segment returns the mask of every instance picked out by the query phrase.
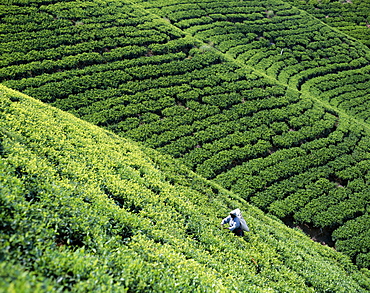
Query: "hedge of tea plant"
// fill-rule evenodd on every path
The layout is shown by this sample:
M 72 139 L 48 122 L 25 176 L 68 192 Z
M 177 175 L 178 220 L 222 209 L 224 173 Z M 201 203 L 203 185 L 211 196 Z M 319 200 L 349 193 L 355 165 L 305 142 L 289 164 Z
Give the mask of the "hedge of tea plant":
M 366 269 L 358 270 L 347 256 L 312 241 L 302 233 L 288 228 L 279 221 L 273 220 L 234 194 L 192 172 L 171 157 L 141 146 L 24 95 L 0 85 L 0 137 L 1 155 L 0 166 L 1 205 L 0 244 L 0 292 L 194 292 L 290 292 L 292 287 L 297 292 L 365 292 L 370 290 L 370 275 Z M 251 230 L 245 237 L 237 237 L 219 228 L 220 220 L 234 207 L 242 208 Z
M 369 47 L 370 45 L 369 26 L 370 20 L 368 11 L 370 10 L 370 2 L 367 0 L 363 1 L 357 0 L 343 0 L 339 1 L 329 0 L 317 2 L 313 1 L 296 1 L 288 1 L 298 8 L 306 11 L 320 20 L 350 36 L 364 43 Z
M 216 182 L 256 206 L 282 219 L 292 218 L 296 223 L 332 230 L 337 249 L 346 253 L 361 267 L 369 267 L 367 233 L 358 232 L 359 241 L 350 241 L 353 234 L 342 227 L 360 226 L 358 231 L 365 231 L 367 226 L 369 169 L 368 109 L 369 85 L 369 48 L 334 27 L 324 23 L 302 9 L 280 1 L 186 1 L 143 1 L 129 2 L 115 0 L 99 1 L 10 0 L 1 5 L 0 81 L 6 85 L 49 103 L 117 134 L 143 143 L 147 146 L 174 157 L 193 171 Z
M 263 73 L 283 84 L 326 101 L 335 106 L 365 120 L 370 118 L 366 101 L 370 93 L 369 88 L 369 69 L 370 53 L 369 48 L 359 41 L 336 29 L 335 25 L 331 26 L 330 21 L 326 24 L 315 17 L 317 12 L 310 13 L 298 8 L 302 7 L 318 6 L 323 9 L 329 9 L 333 6 L 347 7 L 339 3 L 329 4 L 325 1 L 306 5 L 299 2 L 298 7 L 282 1 L 271 0 L 259 1 L 201 1 L 193 0 L 188 2 L 155 0 L 157 1 L 137 1 L 154 13 L 166 18 L 176 27 L 204 42 L 210 44 L 221 52 L 245 65 Z M 356 8 L 347 13 L 363 24 L 363 28 L 369 30 L 365 25 L 369 5 L 368 1 L 357 1 Z M 336 12 L 337 19 L 343 16 Z

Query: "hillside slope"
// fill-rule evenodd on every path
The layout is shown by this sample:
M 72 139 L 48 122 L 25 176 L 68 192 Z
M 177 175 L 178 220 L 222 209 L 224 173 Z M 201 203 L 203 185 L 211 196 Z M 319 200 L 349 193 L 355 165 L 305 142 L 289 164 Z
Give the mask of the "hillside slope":
M 54 292 L 64 290 L 75 292 L 224 292 L 293 292 L 330 292 L 365 292 L 370 290 L 369 274 L 364 269 L 361 274 L 347 257 L 329 248 L 313 242 L 301 233 L 287 228 L 282 223 L 273 220 L 231 193 L 189 171 L 169 157 L 131 142 L 24 95 L 0 86 L 0 140 L 1 152 L 0 169 L 1 201 L 0 252 L 1 264 L 0 292 Z M 242 239 L 219 229 L 219 221 L 234 207 L 241 207 L 252 231 Z
M 324 22 L 340 30 L 370 47 L 370 0 L 345 0 L 337 1 L 333 0 L 317 1 L 309 1 L 289 0 L 293 5 L 308 12 Z
M 359 267 L 370 267 L 369 214 L 370 143 L 369 134 L 370 50 L 362 43 L 304 10 L 302 6 L 278 0 L 250 1 L 181 1 L 177 0 L 157 1 L 88 0 L 84 1 L 30 0 L 10 0 L 1 6 L 0 81 L 5 84 L 122 136 L 130 138 L 178 159 L 190 169 L 235 193 L 247 201 L 287 222 L 318 230 L 317 240 L 324 235 L 335 248 L 348 254 Z

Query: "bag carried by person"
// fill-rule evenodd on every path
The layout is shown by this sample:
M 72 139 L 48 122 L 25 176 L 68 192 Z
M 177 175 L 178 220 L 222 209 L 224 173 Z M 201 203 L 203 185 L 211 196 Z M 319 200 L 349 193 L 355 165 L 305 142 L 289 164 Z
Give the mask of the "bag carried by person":
M 244 218 L 243 217 L 239 208 L 236 209 L 229 213 L 232 213 L 236 215 L 239 219 L 241 224 L 241 229 L 244 231 L 249 232 L 250 230 Z

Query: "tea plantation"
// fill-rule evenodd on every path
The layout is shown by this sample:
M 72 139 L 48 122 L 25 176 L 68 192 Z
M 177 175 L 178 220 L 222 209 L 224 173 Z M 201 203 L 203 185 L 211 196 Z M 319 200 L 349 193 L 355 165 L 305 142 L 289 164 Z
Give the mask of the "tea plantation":
M 26 96 L 1 86 L 0 94 L 1 161 L 0 165 L 1 203 L 0 255 L 1 259 L 0 292 L 217 292 L 291 292 L 291 287 L 297 292 L 367 292 L 370 288 L 370 273 L 363 268 L 360 272 L 347 256 L 312 241 L 301 232 L 286 227 L 283 223 L 273 220 L 237 196 L 195 174 L 170 157 L 143 147 Z M 220 220 L 234 207 L 241 207 L 252 231 L 242 239 L 219 229 Z
M 42 289 L 91 290 L 163 291 L 180 290 L 217 292 L 233 290 L 251 292 L 287 291 L 293 286 L 299 292 L 359 292 L 368 290 L 368 278 L 363 276 L 370 267 L 369 201 L 370 197 L 369 180 L 370 173 L 369 98 L 370 94 L 369 1 L 317 1 L 163 0 L 63 0 L 7 0 L 0 4 L 0 83 L 72 114 L 59 113 L 2 86 L 4 102 L 1 151 L 4 162 L 14 154 L 14 160 L 4 164 L 4 217 L 8 217 L 1 230 L 8 238 L 2 242 L 5 268 L 9 291 Z M 220 234 L 217 228 L 222 216 L 237 205 L 247 210 L 247 220 L 255 226 L 247 241 Z M 320 229 L 342 255 L 308 241 L 297 232 L 285 228 L 270 218 L 312 229 Z M 88 262 L 91 270 L 83 265 L 75 271 L 59 272 L 58 258 L 68 269 L 76 258 Z M 230 241 L 241 250 L 236 254 L 221 255 L 228 250 Z M 244 254 L 252 250 L 268 264 L 262 266 L 254 256 Z M 308 252 L 311 258 L 296 255 L 312 247 L 318 253 Z M 242 276 L 231 273 L 232 265 L 241 266 Z M 58 131 L 46 125 L 60 119 Z M 30 114 L 34 122 L 21 122 Z M 361 270 L 356 272 L 346 257 Z M 136 151 L 121 150 L 122 144 Z M 256 206 L 271 217 L 266 219 Z M 342 275 L 343 262 L 348 274 Z M 262 278 L 263 266 L 269 270 Z M 314 262 L 320 263 L 320 268 L 313 268 Z M 77 120 L 76 116 L 96 126 Z M 168 221 L 168 214 L 178 221 Z M 116 263 L 119 254 L 123 263 Z M 26 107 L 43 108 L 36 111 Z
M 370 5 L 369 1 L 351 0 L 345 0 L 335 1 L 331 0 L 317 1 L 307 1 L 291 0 L 290 3 L 298 8 L 306 11 L 327 24 L 360 41 L 370 47 L 370 40 L 369 27 L 370 21 L 369 17 Z

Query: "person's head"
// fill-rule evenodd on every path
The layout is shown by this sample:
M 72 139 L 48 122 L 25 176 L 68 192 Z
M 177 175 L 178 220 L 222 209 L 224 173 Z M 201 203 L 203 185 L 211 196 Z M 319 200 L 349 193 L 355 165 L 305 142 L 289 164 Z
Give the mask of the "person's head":
M 230 216 L 233 218 L 237 217 L 236 216 L 236 214 L 232 212 L 230 212 Z

